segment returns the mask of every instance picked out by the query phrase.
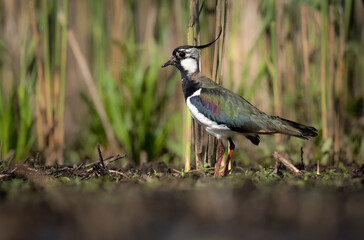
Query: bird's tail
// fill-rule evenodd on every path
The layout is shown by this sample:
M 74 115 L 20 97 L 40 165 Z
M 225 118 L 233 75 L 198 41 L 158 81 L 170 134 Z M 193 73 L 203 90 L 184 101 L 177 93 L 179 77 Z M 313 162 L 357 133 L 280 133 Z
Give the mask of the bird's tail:
M 315 137 L 318 135 L 317 130 L 316 128 L 309 126 L 308 126 L 292 121 L 280 117 L 274 116 L 270 116 L 275 119 L 274 120 L 275 124 L 274 123 L 277 132 L 280 133 L 304 139 L 308 139 L 308 137 Z

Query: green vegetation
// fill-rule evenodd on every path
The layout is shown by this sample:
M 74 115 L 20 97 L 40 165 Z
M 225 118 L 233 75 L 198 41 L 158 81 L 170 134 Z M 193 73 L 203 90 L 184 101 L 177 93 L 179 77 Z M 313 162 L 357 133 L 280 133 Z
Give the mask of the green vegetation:
M 303 0 L 214 1 L 124 0 L 9 0 L 0 2 L 0 216 L 1 239 L 267 239 L 356 239 L 363 239 L 364 200 L 364 68 L 363 1 Z M 201 70 L 206 75 L 239 94 L 265 112 L 316 127 L 320 135 L 311 141 L 285 137 L 262 136 L 260 146 L 254 146 L 242 136 L 234 139 L 236 146 L 230 176 L 214 178 L 214 140 L 193 123 L 184 103 L 179 76 L 173 68 L 159 68 L 170 56 L 175 47 L 186 44 L 204 44 L 214 39 L 221 26 L 224 32 L 219 41 L 202 52 Z M 303 171 L 297 171 L 285 161 L 286 168 L 275 162 L 272 152 L 280 151 L 277 156 L 288 159 Z
M 4 1 L 0 5 L 3 15 L 0 34 L 0 159 L 7 160 L 14 158 L 21 162 L 39 152 L 41 161 L 50 164 L 58 163 L 75 164 L 86 158 L 95 158 L 95 145 L 100 142 L 111 152 L 128 153 L 128 159 L 136 163 L 159 160 L 182 167 L 187 153 L 192 159 L 196 159 L 194 141 L 189 140 L 197 128 L 189 132 L 185 115 L 178 74 L 166 69 L 161 70 L 160 65 L 169 58 L 174 47 L 196 40 L 204 43 L 213 39 L 219 24 L 225 29 L 224 44 L 220 40 L 216 53 L 213 47 L 202 52 L 202 71 L 209 76 L 215 76 L 226 87 L 234 90 L 267 113 L 276 114 L 319 128 L 320 135 L 310 143 L 290 138 L 262 137 L 262 143 L 258 148 L 250 146 L 243 138 L 237 140 L 237 150 L 234 159 L 244 165 L 263 166 L 272 166 L 271 153 L 277 149 L 288 153 L 294 162 L 300 158 L 300 147 L 304 145 L 304 160 L 306 164 L 340 165 L 350 163 L 363 164 L 364 150 L 362 131 L 363 127 L 364 71 L 364 40 L 360 31 L 363 21 L 357 13 L 364 9 L 361 1 L 347 1 L 343 2 L 310 0 L 306 1 L 228 1 L 226 7 L 223 0 L 218 7 L 214 1 L 200 1 L 199 30 L 188 28 L 190 12 L 188 1 L 179 2 L 163 1 L 98 1 L 36 0 L 25 3 L 21 1 Z M 215 17 L 218 10 L 221 16 L 220 24 Z M 78 53 L 74 48 L 75 44 L 80 48 Z

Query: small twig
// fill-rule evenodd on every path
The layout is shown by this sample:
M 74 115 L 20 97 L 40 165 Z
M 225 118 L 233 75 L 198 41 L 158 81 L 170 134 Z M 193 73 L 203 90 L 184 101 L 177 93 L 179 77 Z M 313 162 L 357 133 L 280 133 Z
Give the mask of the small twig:
M 270 174 L 278 174 L 280 165 L 278 160 L 277 162 L 276 160 L 275 165 L 273 172 Z
M 35 161 L 34 161 L 36 165 L 38 165 L 39 167 L 40 163 L 40 156 L 39 152 L 37 152 L 35 157 Z
M 18 167 L 14 167 L 10 172 L 10 174 L 12 174 L 18 170 Z
M 107 170 L 111 173 L 114 173 L 122 176 L 126 178 L 129 178 L 129 176 L 124 173 L 120 171 L 112 170 Z
M 106 166 L 111 163 L 118 160 L 123 158 L 126 157 L 127 154 L 122 154 L 124 155 L 117 154 L 117 155 L 109 157 L 105 159 L 104 160 L 104 164 L 105 162 Z M 86 168 L 89 168 L 99 164 L 100 162 L 101 161 L 97 161 L 87 164 L 86 164 L 82 167 Z
M 302 172 L 296 168 L 289 160 L 284 157 L 279 153 L 274 151 L 273 156 L 275 159 L 283 164 L 291 171 L 296 175 L 300 174 Z
M 81 166 L 84 166 L 84 163 L 81 163 L 80 165 L 75 168 L 75 170 L 78 170 L 83 167 Z
M 54 171 L 57 172 L 61 172 L 66 170 L 70 170 L 73 168 L 69 166 L 65 166 L 61 168 L 56 167 L 58 168 Z
M 97 146 L 99 157 L 99 161 L 100 161 L 103 168 L 106 169 L 102 155 L 100 148 L 100 144 L 97 145 Z
M 216 168 L 214 167 L 211 167 L 207 168 L 201 168 L 187 171 L 186 173 L 192 172 L 196 172 L 208 170 L 212 170 Z
M 106 165 L 107 165 L 113 162 L 123 158 L 126 157 L 127 154 L 123 154 L 123 155 L 118 154 L 115 156 L 110 157 L 105 160 L 104 161 Z
M 6 178 L 10 176 L 12 174 L 0 174 L 0 179 Z
M 301 147 L 301 154 L 300 159 L 301 157 L 301 162 L 300 163 L 296 165 L 299 170 L 304 170 L 305 168 L 304 160 L 303 156 L 304 154 L 303 147 Z

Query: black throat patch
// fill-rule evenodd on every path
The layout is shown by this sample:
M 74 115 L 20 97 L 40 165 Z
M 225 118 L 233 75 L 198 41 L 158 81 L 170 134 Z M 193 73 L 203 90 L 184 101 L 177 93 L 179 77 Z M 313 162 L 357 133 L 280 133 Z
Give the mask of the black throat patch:
M 182 89 L 184 94 L 185 100 L 186 102 L 186 99 L 199 89 L 200 89 L 200 83 L 196 82 L 197 81 L 192 81 L 187 75 L 187 71 L 180 71 L 181 73 L 182 85 Z

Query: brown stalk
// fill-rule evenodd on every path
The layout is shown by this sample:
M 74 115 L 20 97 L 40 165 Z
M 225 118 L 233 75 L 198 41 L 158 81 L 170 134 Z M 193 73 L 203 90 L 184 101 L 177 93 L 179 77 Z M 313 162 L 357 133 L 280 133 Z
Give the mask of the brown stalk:
M 36 22 L 34 6 L 34 1 L 28 1 L 29 6 L 31 27 L 32 29 L 35 46 L 36 62 L 37 67 L 36 96 L 36 107 L 35 105 L 36 113 L 37 139 L 38 145 L 38 150 L 44 150 L 45 146 L 44 131 L 43 127 L 45 122 L 44 117 L 42 113 L 45 112 L 45 85 L 44 81 L 42 64 L 41 59 L 41 51 L 39 45 L 39 37 Z
M 193 119 L 194 125 L 194 144 L 195 148 L 196 164 L 196 169 L 198 166 L 203 167 L 203 156 L 202 158 L 203 147 L 204 131 L 200 124 L 199 124 L 194 120 Z M 195 0 L 197 1 L 194 1 L 194 7 L 196 35 L 196 45 L 200 45 L 200 33 L 199 12 L 199 0 Z M 202 67 L 202 60 L 200 57 L 199 62 L 199 69 L 203 68 Z
M 307 122 L 311 122 L 311 106 L 310 85 L 310 77 L 309 54 L 308 33 L 307 28 L 308 24 L 307 19 L 309 19 L 308 13 L 308 9 L 306 5 L 302 5 L 300 8 L 301 30 L 302 51 L 303 63 L 303 80 L 305 91 L 305 108 L 306 118 Z M 311 159 L 313 159 L 311 148 L 312 150 L 312 141 L 306 141 L 305 145 L 305 149 L 304 153 L 305 155 L 304 159 L 308 159 L 308 164 Z
M 183 125 L 184 129 L 184 133 L 183 137 L 184 141 L 184 154 L 185 170 L 187 171 L 191 170 L 191 163 L 192 135 L 191 118 L 186 108 L 184 108 L 183 115 L 184 123 Z M 195 0 L 190 0 L 190 17 L 188 26 L 187 39 L 189 45 L 193 44 L 194 34 L 194 30 L 193 28 L 195 24 L 196 16 Z
M 345 35 L 344 18 L 343 9 L 339 6 L 339 45 L 338 64 L 336 72 L 335 89 L 335 96 L 338 100 L 338 107 L 336 110 L 334 124 L 334 161 L 337 162 L 339 161 L 339 154 L 341 143 L 341 132 L 340 128 L 342 121 L 344 113 L 344 96 L 343 85 L 344 69 L 345 61 L 344 63 L 345 45 Z
M 212 76 L 212 80 L 216 81 L 215 82 L 219 81 L 217 79 L 217 75 L 219 64 L 219 42 L 218 42 L 214 44 L 214 56 L 213 61 Z M 216 10 L 215 29 L 215 37 L 217 37 L 220 31 L 221 27 L 221 0 L 217 0 L 216 6 Z
M 304 69 L 303 74 L 303 80 L 305 88 L 305 103 L 306 107 L 305 111 L 307 120 L 309 123 L 311 119 L 311 115 L 310 86 L 310 76 L 309 55 L 309 51 L 308 36 L 307 25 L 308 27 L 307 19 L 309 19 L 307 6 L 303 5 L 302 5 L 300 9 L 301 9 L 301 29 L 302 49 L 303 65 Z
M 335 36 L 334 23 L 335 19 L 334 12 L 334 6 L 330 3 L 329 10 L 329 18 L 328 39 L 328 66 L 329 70 L 328 73 L 329 75 L 327 91 L 328 97 L 327 95 L 328 103 L 327 107 L 328 109 L 328 136 L 329 138 L 333 138 L 334 134 L 334 103 L 333 105 L 334 98 L 333 100 L 334 94 L 333 95 L 334 86 L 333 88 L 335 75 L 334 70 L 334 52 Z M 330 154 L 331 156 L 332 154 L 332 150 Z
M 52 101 L 54 104 L 55 114 L 53 115 L 54 133 L 53 131 L 54 144 L 54 148 L 52 151 L 53 159 L 51 158 L 49 159 L 54 161 L 49 162 L 49 166 L 56 162 L 59 164 L 63 164 L 63 156 L 62 152 L 63 146 L 63 142 L 61 138 L 62 133 L 60 132 L 64 129 L 60 129 L 62 120 L 61 119 L 62 117 L 59 112 L 60 104 L 61 81 L 60 76 L 60 64 L 55 63 L 54 67 L 53 82 L 53 97 Z M 58 8 L 57 14 L 58 18 L 55 20 L 59 22 L 57 23 L 55 31 L 55 36 L 57 39 L 61 39 L 60 28 L 59 26 L 63 23 L 59 19 L 62 11 Z M 57 54 L 55 54 L 55 62 L 57 62 Z M 59 46 L 54 46 L 60 48 L 60 43 Z M 56 3 L 59 4 L 61 3 Z
M 63 163 L 59 161 L 62 161 L 62 159 L 58 159 L 59 153 L 59 147 L 61 147 L 62 149 L 63 144 L 61 144 L 60 139 L 60 121 L 60 116 L 57 111 L 57 114 L 54 114 L 53 118 L 54 122 L 54 131 L 53 135 L 54 139 L 56 155 L 57 162 L 60 164 L 64 164 Z M 57 109 L 59 108 L 60 92 L 60 77 L 59 68 L 55 68 L 54 74 L 53 97 L 54 108 Z
M 326 90 L 327 86 L 326 81 L 326 71 L 327 63 L 326 59 L 327 55 L 326 46 L 326 41 L 325 37 L 327 36 L 326 21 L 327 23 L 326 4 L 328 4 L 325 1 L 321 2 L 321 13 L 320 11 L 321 17 L 321 54 L 320 73 L 320 77 L 321 105 L 322 111 L 321 115 L 322 123 L 322 132 L 323 138 L 325 141 L 328 137 L 328 128 L 327 121 L 328 117 L 327 108 L 327 99 Z
M 58 113 L 57 115 L 61 118 L 55 123 L 58 124 L 57 149 L 58 153 L 57 154 L 58 161 L 63 164 L 63 159 L 64 137 L 65 133 L 64 118 L 65 99 L 66 83 L 66 71 L 67 49 L 67 39 L 65 35 L 67 33 L 68 13 L 68 3 L 63 1 L 62 6 L 58 14 L 58 20 L 60 24 L 60 33 L 61 37 L 60 48 L 61 46 L 60 53 L 60 64 L 59 69 L 60 91 L 61 91 L 59 99 Z
M 203 141 L 202 141 L 204 133 L 202 128 L 200 124 L 199 124 L 194 120 L 193 119 L 194 125 L 194 143 L 195 147 L 196 163 L 196 167 L 200 166 L 201 168 L 204 164 L 203 165 L 203 161 L 204 163 L 202 155 L 203 151 Z
M 47 145 L 45 150 L 46 156 L 46 165 L 54 165 L 57 161 L 56 156 L 57 158 L 55 147 L 56 149 L 55 142 L 55 132 L 56 124 L 54 118 L 54 111 L 55 107 L 54 98 L 54 93 L 52 87 L 51 75 L 50 62 L 49 37 L 49 23 L 44 18 L 44 14 L 46 14 L 48 7 L 48 1 L 44 0 L 42 2 L 42 12 L 43 10 L 42 17 L 42 28 L 43 43 L 42 41 L 43 49 L 43 65 L 45 89 L 46 119 L 46 137 Z
M 226 32 L 230 32 L 230 23 L 231 9 L 230 4 L 228 0 L 225 0 L 224 3 L 224 23 L 222 37 L 222 42 L 221 59 L 220 78 L 219 76 L 218 82 L 221 86 L 223 83 L 223 77 L 224 69 L 227 59 L 226 61 L 225 50 L 225 45 L 226 37 Z M 228 17 L 229 15 L 229 19 Z
M 209 135 L 208 138 L 206 151 L 207 161 L 208 162 L 210 166 L 214 166 L 216 161 L 215 156 L 216 158 L 217 143 L 217 139 L 214 137 Z M 219 65 L 219 42 L 216 42 L 214 46 L 214 55 L 212 69 L 212 79 L 216 82 L 221 84 L 219 80 L 217 77 Z M 221 27 L 221 8 L 222 4 L 221 0 L 217 0 L 215 12 L 216 12 L 215 21 L 215 38 L 217 37 L 220 31 Z M 226 1 L 225 4 L 225 13 L 224 17 L 226 14 Z M 225 36 L 224 34 L 223 37 Z
M 283 27 L 282 21 L 283 19 L 283 3 L 281 0 L 277 0 L 276 2 L 275 0 L 276 22 L 276 29 L 275 27 L 276 34 L 276 67 L 277 89 L 277 103 L 275 106 L 275 114 L 281 117 L 282 113 L 282 72 L 283 67 L 282 65 L 284 58 L 284 53 L 280 46 L 281 46 L 282 42 L 284 38 L 284 33 L 282 29 Z M 275 137 L 278 144 L 282 144 L 282 138 L 280 134 L 276 134 Z

